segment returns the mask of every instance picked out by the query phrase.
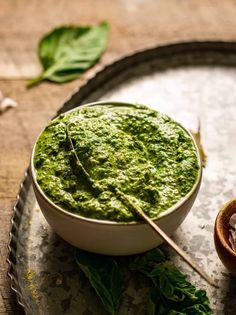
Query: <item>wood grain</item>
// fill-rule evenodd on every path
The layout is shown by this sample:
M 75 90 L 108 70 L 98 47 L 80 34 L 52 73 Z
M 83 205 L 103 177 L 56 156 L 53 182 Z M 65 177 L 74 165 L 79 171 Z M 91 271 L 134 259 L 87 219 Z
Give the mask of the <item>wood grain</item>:
M 32 146 L 39 132 L 50 119 L 72 91 L 80 86 L 100 68 L 118 58 L 138 50 L 164 43 L 186 40 L 202 40 L 207 39 L 236 40 L 236 2 L 232 0 L 217 1 L 209 0 L 134 0 L 130 1 L 124 0 L 69 0 L 30 0 L 0 0 L 0 90 L 6 95 L 16 100 L 19 104 L 16 109 L 12 109 L 0 116 L 0 212 L 1 216 L 0 237 L 0 314 L 22 314 L 16 303 L 14 295 L 11 291 L 7 274 L 7 265 L 6 261 L 8 236 L 13 206 L 19 185 L 29 161 Z M 77 80 L 63 85 L 44 83 L 30 90 L 25 89 L 26 79 L 37 75 L 40 70 L 37 58 L 37 44 L 41 36 L 53 27 L 64 24 L 95 24 L 106 19 L 110 25 L 110 35 L 108 48 L 99 65 Z

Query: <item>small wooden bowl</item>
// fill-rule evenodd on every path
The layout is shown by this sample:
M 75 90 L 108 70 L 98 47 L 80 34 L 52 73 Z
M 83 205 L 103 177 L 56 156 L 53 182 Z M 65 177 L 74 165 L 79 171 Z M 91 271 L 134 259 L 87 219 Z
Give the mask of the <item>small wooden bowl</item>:
M 232 199 L 234 200 L 229 201 L 219 212 L 216 218 L 214 230 L 214 237 L 215 247 L 219 257 L 221 261 L 231 274 L 236 277 L 236 252 L 232 249 L 229 241 L 229 237 L 230 233 L 229 231 L 231 228 L 229 224 L 230 217 L 235 213 L 236 213 L 236 199 Z

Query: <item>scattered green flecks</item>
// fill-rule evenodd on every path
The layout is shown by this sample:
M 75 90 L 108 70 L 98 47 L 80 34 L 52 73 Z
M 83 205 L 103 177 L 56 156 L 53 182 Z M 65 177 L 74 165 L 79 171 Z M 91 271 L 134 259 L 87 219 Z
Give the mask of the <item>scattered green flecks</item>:
M 37 286 L 35 283 L 35 278 L 36 274 L 34 270 L 30 268 L 28 268 L 26 272 L 26 278 L 28 282 L 29 291 L 30 291 L 32 298 L 36 301 L 40 299 L 40 295 L 38 291 Z
M 32 281 L 35 275 L 35 272 L 30 268 L 28 268 L 27 271 L 27 280 Z

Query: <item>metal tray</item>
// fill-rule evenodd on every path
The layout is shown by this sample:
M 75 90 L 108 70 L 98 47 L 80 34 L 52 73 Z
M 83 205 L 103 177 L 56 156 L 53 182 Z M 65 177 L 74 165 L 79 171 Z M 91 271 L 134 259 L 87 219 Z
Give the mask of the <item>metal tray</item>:
M 178 257 L 164 245 L 173 262 L 189 275 L 191 281 L 207 290 L 215 314 L 236 314 L 236 282 L 223 267 L 216 254 L 213 239 L 213 231 L 214 221 L 220 207 L 227 201 L 236 196 L 236 144 L 235 140 L 236 129 L 235 125 L 236 109 L 236 43 L 220 42 L 196 42 L 167 45 L 139 52 L 124 58 L 107 67 L 90 80 L 64 104 L 57 114 L 82 104 L 99 100 L 110 100 L 142 103 L 172 116 L 193 130 L 197 128 L 198 118 L 201 123 L 202 144 L 208 156 L 207 165 L 204 170 L 202 185 L 196 201 L 188 217 L 174 235 L 175 241 L 182 247 L 218 281 L 221 288 L 217 290 L 209 286 Z M 14 208 L 9 246 L 9 271 L 12 289 L 16 292 L 17 300 L 24 308 L 26 314 L 68 314 L 73 315 L 106 314 L 101 304 L 85 278 L 78 269 L 73 258 L 73 248 L 62 240 L 53 232 L 44 219 L 35 201 L 28 173 L 27 171 Z M 133 277 L 126 266 L 130 258 L 122 258 L 125 272 L 124 281 L 125 285 L 123 300 L 119 315 L 146 314 L 145 297 L 147 293 L 147 285 L 142 278 Z

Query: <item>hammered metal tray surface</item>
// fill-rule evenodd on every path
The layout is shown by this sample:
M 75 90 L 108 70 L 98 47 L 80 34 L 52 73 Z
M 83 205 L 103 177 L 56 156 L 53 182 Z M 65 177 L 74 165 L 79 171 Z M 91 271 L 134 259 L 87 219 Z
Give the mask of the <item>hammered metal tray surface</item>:
M 207 290 L 215 314 L 236 315 L 236 279 L 230 276 L 220 262 L 214 249 L 213 232 L 214 220 L 219 210 L 225 202 L 236 196 L 236 44 L 219 42 L 195 42 L 158 47 L 129 56 L 107 67 L 93 78 L 67 101 L 58 113 L 63 112 L 76 106 L 93 101 L 108 100 L 141 103 L 168 114 L 180 121 L 188 128 L 196 131 L 199 119 L 201 126 L 202 143 L 208 157 L 199 194 L 193 207 L 185 221 L 174 235 L 175 241 L 183 248 L 216 279 L 220 287 L 218 290 L 209 286 L 178 257 L 164 245 L 173 262 L 189 275 L 191 281 Z M 24 307 L 26 314 L 42 315 L 65 314 L 98 315 L 107 314 L 86 279 L 77 268 L 73 257 L 74 249 L 57 236 L 47 224 L 36 203 L 27 171 L 15 206 L 9 246 L 9 274 L 11 278 L 12 288 L 16 291 L 18 302 Z M 124 295 L 119 315 L 145 315 L 148 286 L 141 277 L 134 277 L 128 268 L 129 257 L 119 258 L 123 266 Z

